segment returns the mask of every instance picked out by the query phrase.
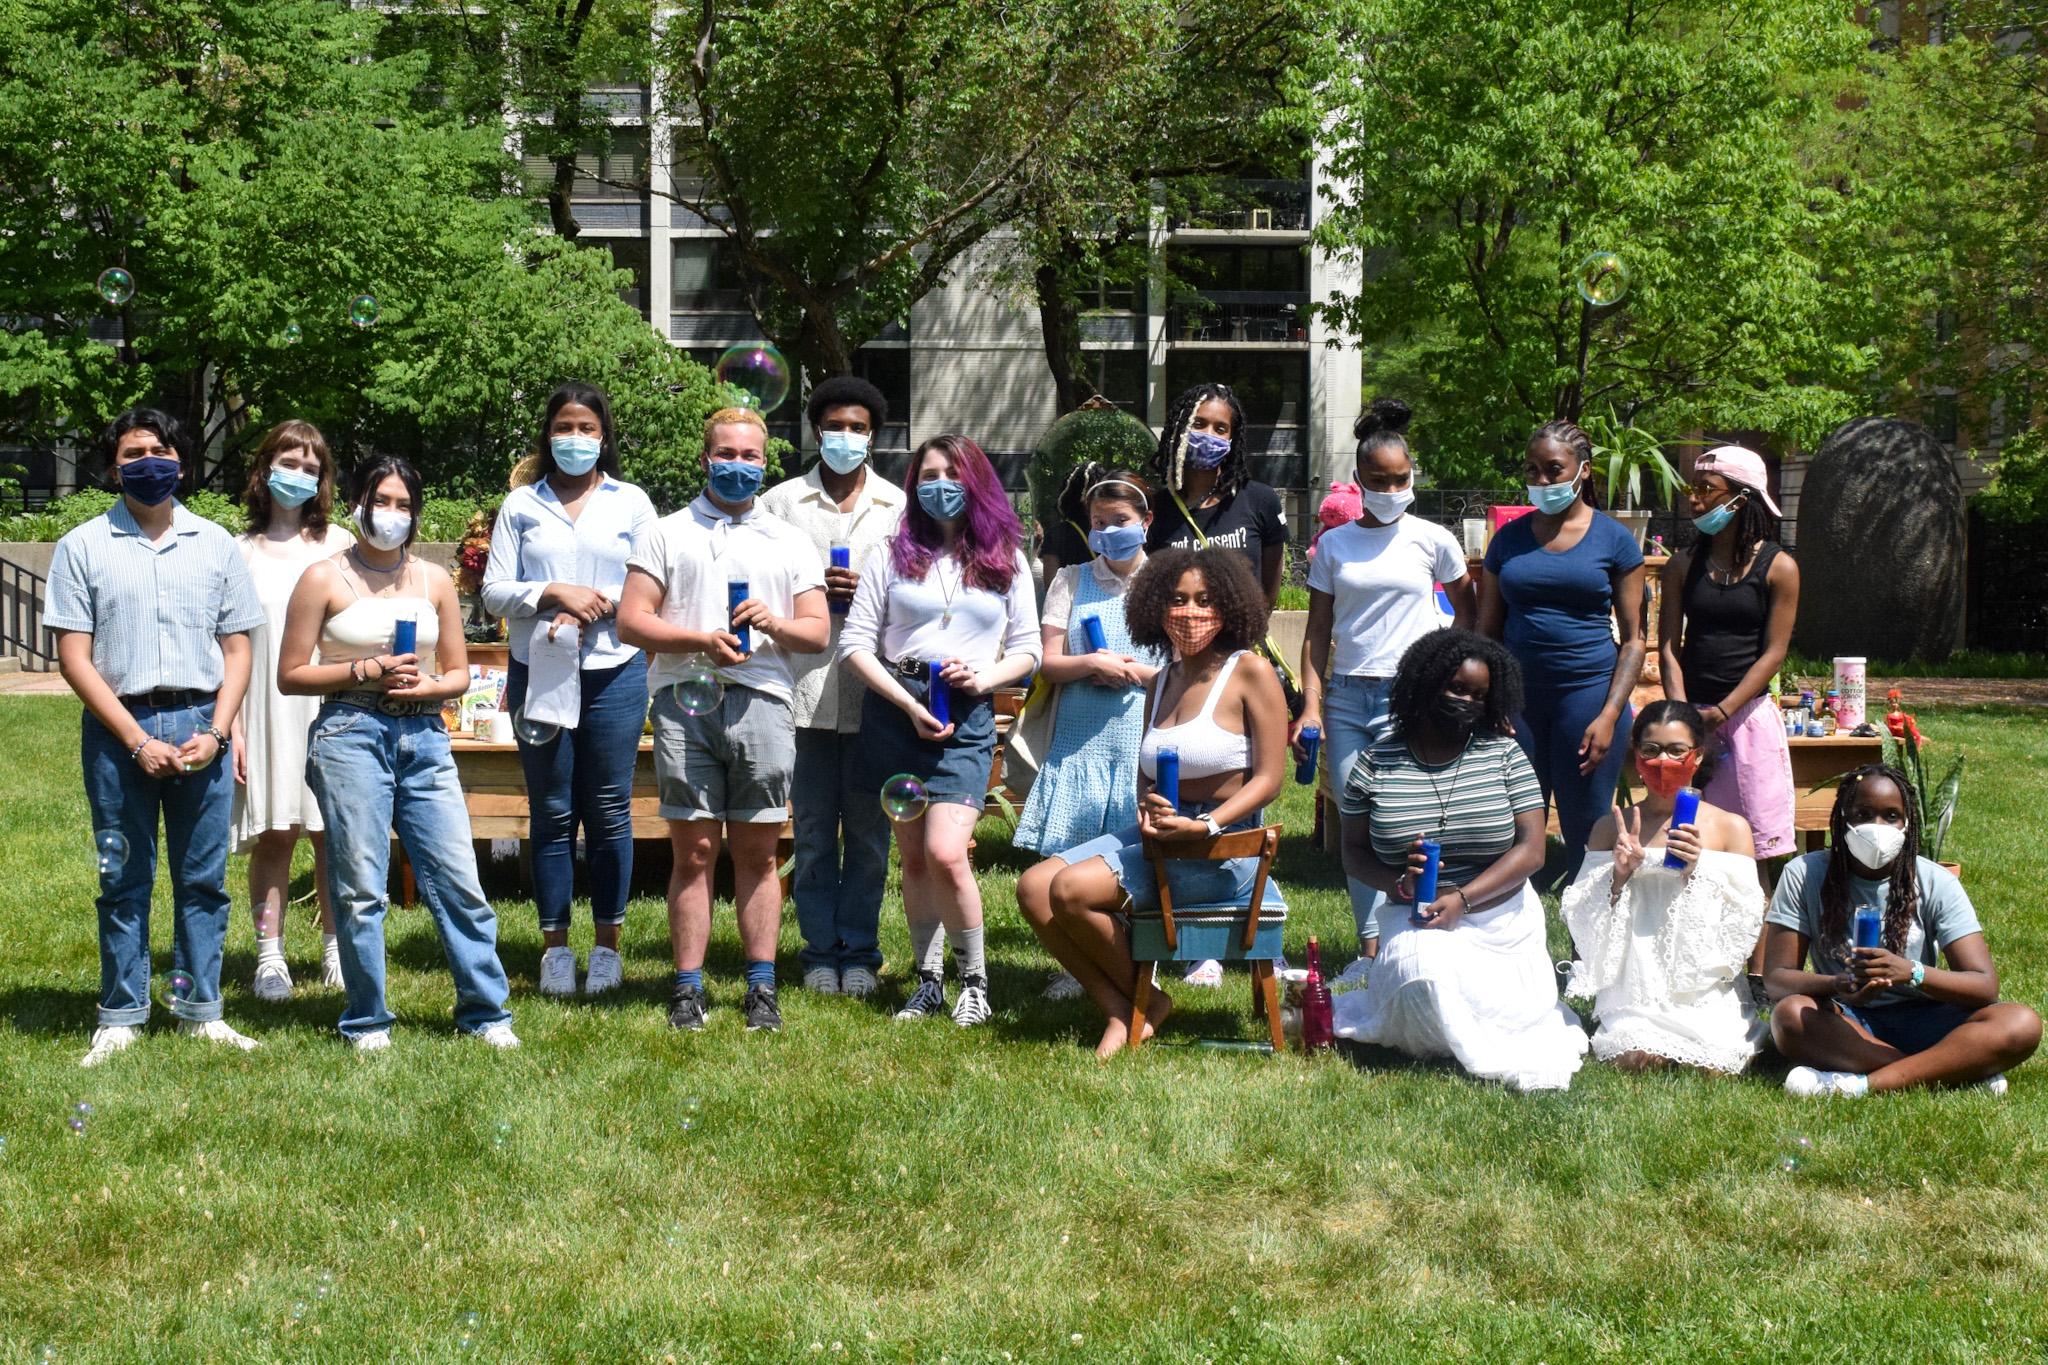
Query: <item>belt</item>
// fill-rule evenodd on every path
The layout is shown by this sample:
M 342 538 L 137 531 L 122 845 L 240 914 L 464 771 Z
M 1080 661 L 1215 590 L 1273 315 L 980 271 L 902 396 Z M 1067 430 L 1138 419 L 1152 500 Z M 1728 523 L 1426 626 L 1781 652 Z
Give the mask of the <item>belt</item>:
M 436 701 L 394 699 L 383 693 L 370 690 L 352 690 L 332 694 L 331 700 L 340 704 L 377 712 L 394 717 L 440 715 L 443 705 Z
M 160 688 L 145 692 L 125 695 L 118 698 L 124 707 L 132 709 L 138 707 L 164 708 L 194 705 L 214 700 L 215 694 L 211 691 L 192 689 Z
M 938 661 L 926 661 L 910 659 L 904 659 L 891 662 L 885 661 L 884 666 L 890 671 L 904 677 L 922 680 L 928 679 L 930 665 Z

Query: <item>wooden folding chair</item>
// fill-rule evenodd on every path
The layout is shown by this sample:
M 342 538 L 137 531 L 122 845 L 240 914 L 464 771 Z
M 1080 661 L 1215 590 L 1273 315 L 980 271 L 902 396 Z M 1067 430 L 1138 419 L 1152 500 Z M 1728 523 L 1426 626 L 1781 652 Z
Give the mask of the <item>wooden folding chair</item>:
M 1159 905 L 1157 911 L 1132 911 L 1130 921 L 1131 952 L 1138 968 L 1133 1000 L 1129 1047 L 1140 1045 L 1142 1022 L 1151 991 L 1153 964 L 1160 961 L 1247 961 L 1254 982 L 1253 1009 L 1267 1020 L 1275 1053 L 1284 1049 L 1274 965 L 1283 952 L 1284 908 L 1265 909 L 1262 902 L 1282 829 L 1276 824 L 1256 829 L 1224 833 L 1198 841 L 1166 844 L 1145 837 L 1142 851 L 1152 866 L 1158 887 Z M 1166 865 L 1172 861 L 1224 861 L 1254 855 L 1259 860 L 1248 904 L 1174 906 Z

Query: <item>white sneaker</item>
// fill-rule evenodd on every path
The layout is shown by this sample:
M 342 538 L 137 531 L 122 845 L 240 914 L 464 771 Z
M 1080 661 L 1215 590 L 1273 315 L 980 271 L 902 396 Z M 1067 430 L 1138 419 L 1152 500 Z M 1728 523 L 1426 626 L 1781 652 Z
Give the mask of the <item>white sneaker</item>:
M 1981 1080 L 1974 1083 L 1974 1087 L 1986 1091 L 1995 1096 L 2002 1096 L 2007 1093 L 2009 1086 L 2006 1076 L 2002 1073 Z
M 293 997 L 293 984 L 287 963 L 281 956 L 258 961 L 252 984 L 253 993 L 258 999 L 270 1002 L 287 1002 Z
M 615 949 L 599 946 L 595 946 L 590 954 L 583 992 L 587 995 L 599 995 L 619 987 L 623 980 L 623 968 L 621 956 Z
M 482 1041 L 499 1050 L 516 1050 L 522 1045 L 509 1021 L 501 1020 L 487 1026 L 473 1035 Z
M 844 970 L 840 978 L 839 988 L 841 994 L 852 998 L 863 999 L 872 994 L 879 986 L 879 979 L 873 970 L 864 966 L 854 966 Z
M 217 1019 L 203 1022 L 186 1020 L 181 1022 L 179 1028 L 183 1035 L 232 1046 L 244 1051 L 253 1051 L 260 1045 L 256 1040 L 238 1032 L 223 1020 Z
M 142 1034 L 141 1028 L 134 1026 L 114 1025 L 98 1027 L 92 1036 L 89 1051 L 81 1060 L 80 1066 L 86 1068 L 95 1067 L 115 1054 L 129 1047 L 139 1040 Z
M 539 990 L 543 995 L 559 997 L 573 995 L 576 990 L 576 959 L 573 949 L 565 946 L 545 949 L 540 960 Z
M 1784 1087 L 1789 1094 L 1805 1098 L 1839 1097 L 1862 1097 L 1868 1093 L 1868 1077 L 1862 1074 L 1840 1071 L 1827 1071 L 1805 1066 L 1795 1066 L 1787 1074 Z
M 1197 964 L 1187 972 L 1183 979 L 1187 985 L 1206 988 L 1219 988 L 1223 983 L 1223 971 L 1221 963 L 1216 960 L 1206 960 Z
M 809 968 L 805 973 L 802 980 L 804 989 L 818 994 L 831 995 L 841 994 L 841 973 L 835 968 L 821 965 Z
M 1085 993 L 1083 987 L 1071 973 L 1062 970 L 1053 974 L 1042 994 L 1042 998 L 1051 1001 L 1064 1001 L 1077 998 Z
M 951 1013 L 952 1020 L 958 1026 L 963 1028 L 976 1026 L 984 1023 L 992 1016 L 985 983 L 981 977 L 969 977 L 964 980 Z
M 323 942 L 321 987 L 331 989 L 345 989 L 345 983 L 343 978 L 338 940 L 330 938 Z
M 354 1050 L 360 1054 L 369 1054 L 389 1050 L 393 1045 L 390 1030 L 379 1030 L 352 1036 L 349 1040 Z
M 1360 988 L 1366 985 L 1375 960 L 1361 955 L 1351 963 L 1328 984 L 1331 992 L 1342 992 Z

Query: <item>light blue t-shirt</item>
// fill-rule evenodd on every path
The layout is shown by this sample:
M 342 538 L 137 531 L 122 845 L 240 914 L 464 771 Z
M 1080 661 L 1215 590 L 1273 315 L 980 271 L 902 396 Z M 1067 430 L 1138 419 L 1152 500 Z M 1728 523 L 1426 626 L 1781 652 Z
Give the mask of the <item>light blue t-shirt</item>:
M 1796 930 L 1808 939 L 1812 970 L 1826 976 L 1847 972 L 1847 937 L 1858 909 L 1868 905 L 1883 913 L 1888 900 L 1888 881 L 1869 881 L 1853 875 L 1848 879 L 1849 903 L 1842 941 L 1825 942 L 1820 932 L 1821 894 L 1831 852 L 1823 851 L 1794 858 L 1783 870 L 1767 914 L 1767 922 Z M 1982 931 L 1972 904 L 1959 879 L 1936 863 L 1922 857 L 1916 860 L 1918 914 L 1910 926 L 1903 956 L 1929 967 L 1940 967 L 1939 953 L 1955 941 Z M 1901 986 L 1883 993 L 1870 1003 L 1881 1006 L 1927 999 L 1923 991 Z

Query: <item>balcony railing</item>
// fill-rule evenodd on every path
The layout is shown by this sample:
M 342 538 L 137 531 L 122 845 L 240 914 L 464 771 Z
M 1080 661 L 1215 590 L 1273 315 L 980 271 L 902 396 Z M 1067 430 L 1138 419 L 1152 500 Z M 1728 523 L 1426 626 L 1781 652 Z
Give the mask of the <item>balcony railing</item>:
M 1169 225 L 1173 230 L 1306 231 L 1310 226 L 1311 185 L 1305 180 L 1248 178 L 1230 182 L 1213 203 L 1195 207 L 1175 216 Z
M 1307 341 L 1306 321 L 1301 312 L 1309 301 L 1306 292 L 1216 290 L 1203 292 L 1198 299 L 1184 299 L 1168 308 L 1166 339 L 1179 342 L 1278 343 Z

